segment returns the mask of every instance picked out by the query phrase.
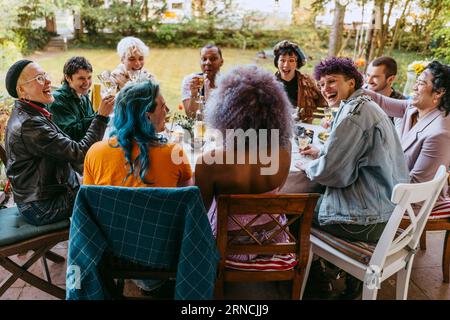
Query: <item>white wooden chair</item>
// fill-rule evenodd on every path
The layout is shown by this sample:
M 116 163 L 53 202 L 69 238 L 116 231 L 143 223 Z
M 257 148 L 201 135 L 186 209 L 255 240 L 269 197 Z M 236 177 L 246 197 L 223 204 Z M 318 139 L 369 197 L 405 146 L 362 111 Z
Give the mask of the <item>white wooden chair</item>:
M 445 166 L 440 166 L 434 178 L 429 182 L 409 184 L 399 184 L 394 187 L 391 200 L 396 206 L 377 244 L 372 244 L 361 242 L 348 241 L 334 236 L 318 229 L 313 229 L 311 233 L 311 252 L 330 262 L 363 282 L 362 300 L 375 300 L 382 281 L 397 273 L 397 281 L 396 296 L 397 300 L 405 300 L 407 297 L 410 275 L 415 254 L 423 231 L 434 204 L 448 176 Z M 409 215 L 410 223 L 404 230 L 398 228 L 404 215 Z M 416 214 L 411 205 L 423 202 L 420 211 Z M 311 253 L 306 272 L 308 276 L 313 255 Z

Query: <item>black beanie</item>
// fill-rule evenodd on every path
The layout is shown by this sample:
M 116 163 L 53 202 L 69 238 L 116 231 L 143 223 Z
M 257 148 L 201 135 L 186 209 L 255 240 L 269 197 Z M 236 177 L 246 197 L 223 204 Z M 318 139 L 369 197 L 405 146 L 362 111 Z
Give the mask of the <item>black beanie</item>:
M 11 97 L 18 98 L 18 94 L 16 89 L 17 85 L 17 82 L 20 75 L 23 70 L 28 64 L 33 63 L 33 61 L 32 61 L 24 59 L 16 62 L 10 67 L 6 75 L 5 82 L 6 88 Z

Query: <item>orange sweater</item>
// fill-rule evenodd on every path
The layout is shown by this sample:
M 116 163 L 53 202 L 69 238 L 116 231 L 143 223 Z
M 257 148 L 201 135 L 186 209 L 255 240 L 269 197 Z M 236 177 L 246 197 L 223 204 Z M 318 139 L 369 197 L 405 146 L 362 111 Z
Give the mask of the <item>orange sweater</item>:
M 111 147 L 117 145 L 117 139 L 113 137 L 106 141 L 101 141 L 96 143 L 90 148 L 85 157 L 84 166 L 83 184 L 88 185 L 105 185 L 131 187 L 176 187 L 188 180 L 192 177 L 192 171 L 188 159 L 180 145 L 176 144 L 167 144 L 162 146 L 152 147 L 148 151 L 150 162 L 150 166 L 146 175 L 147 180 L 153 182 L 153 184 L 147 184 L 143 182 L 139 176 L 131 175 L 125 180 L 129 170 L 129 166 L 126 161 L 124 152 L 121 147 Z M 172 154 L 179 155 L 184 161 L 180 164 L 175 164 L 171 159 Z M 139 152 L 137 144 L 133 144 L 132 157 L 133 161 L 138 156 Z

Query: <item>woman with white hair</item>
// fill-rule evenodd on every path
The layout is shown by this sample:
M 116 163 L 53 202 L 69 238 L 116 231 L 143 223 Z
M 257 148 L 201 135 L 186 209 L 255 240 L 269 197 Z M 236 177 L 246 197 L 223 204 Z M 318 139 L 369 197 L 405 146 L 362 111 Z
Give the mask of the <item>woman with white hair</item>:
M 111 73 L 117 84 L 119 89 L 122 89 L 127 82 L 131 80 L 149 79 L 154 77 L 144 69 L 145 58 L 149 53 L 149 47 L 145 45 L 143 41 L 135 37 L 129 36 L 121 39 L 117 46 L 117 52 L 121 60 L 121 64 L 119 64 L 115 70 Z

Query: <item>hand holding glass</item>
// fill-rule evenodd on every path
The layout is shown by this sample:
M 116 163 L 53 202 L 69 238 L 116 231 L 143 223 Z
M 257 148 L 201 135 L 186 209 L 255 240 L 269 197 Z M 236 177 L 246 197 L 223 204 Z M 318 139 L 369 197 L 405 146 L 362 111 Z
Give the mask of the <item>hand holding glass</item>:
M 197 81 L 199 88 L 198 86 L 198 90 L 195 102 L 199 104 L 204 104 L 205 100 L 205 98 L 202 93 L 204 86 L 205 75 L 201 74 L 203 75 L 200 75 L 196 76 Z
M 303 164 L 304 164 L 308 163 L 311 159 L 310 158 L 306 156 L 301 154 L 301 151 L 303 151 L 307 148 L 311 141 L 311 138 L 307 135 L 304 133 L 301 134 L 301 135 L 297 137 L 300 151 L 300 159 Z
M 333 119 L 333 114 L 331 108 L 324 108 L 324 116 L 326 120 L 326 121 L 331 122 Z

